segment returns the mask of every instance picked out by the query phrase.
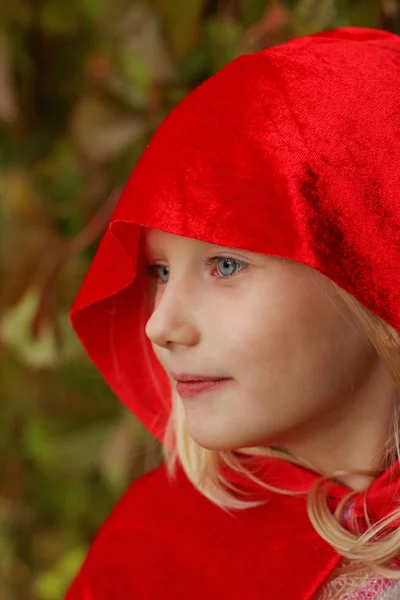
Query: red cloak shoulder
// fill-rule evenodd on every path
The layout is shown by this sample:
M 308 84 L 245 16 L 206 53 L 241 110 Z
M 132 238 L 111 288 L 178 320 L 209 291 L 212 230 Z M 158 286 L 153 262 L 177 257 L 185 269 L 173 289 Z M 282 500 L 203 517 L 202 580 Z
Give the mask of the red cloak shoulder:
M 265 505 L 249 510 L 226 513 L 196 491 L 183 472 L 179 471 L 175 480 L 169 483 L 165 467 L 161 467 L 137 480 L 126 492 L 100 530 L 80 572 L 64 600 L 150 600 L 169 597 L 174 600 L 249 599 L 253 600 L 278 599 L 309 600 L 341 559 L 316 533 L 307 516 L 304 499 L 272 494 Z

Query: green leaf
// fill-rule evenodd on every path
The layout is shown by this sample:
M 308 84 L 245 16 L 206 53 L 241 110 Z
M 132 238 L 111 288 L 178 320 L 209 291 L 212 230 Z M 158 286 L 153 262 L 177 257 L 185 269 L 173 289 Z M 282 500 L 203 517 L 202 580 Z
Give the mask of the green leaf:
M 99 460 L 99 454 L 107 438 L 108 433 L 112 426 L 112 422 L 108 427 L 102 423 L 98 424 L 96 423 L 81 428 L 77 431 L 53 440 L 51 458 L 48 462 L 47 466 L 57 473 L 66 475 L 72 473 L 76 474 L 74 475 L 87 473 L 96 466 Z
M 40 600 L 58 600 L 64 596 L 67 590 L 69 584 L 78 571 L 87 553 L 87 547 L 83 546 L 78 546 L 68 552 L 56 566 L 51 570 L 40 575 L 36 580 L 33 587 L 35 593 Z
M 265 13 L 269 4 L 270 4 L 270 0 L 241 0 L 240 4 L 240 8 L 241 22 L 244 27 L 248 27 L 258 22 L 262 17 Z
M 295 35 L 301 36 L 325 30 L 337 26 L 337 22 L 338 14 L 335 0 L 298 0 L 293 9 L 292 16 L 292 23 Z
M 150 86 L 168 83 L 176 80 L 176 69 L 170 54 L 170 50 L 167 46 L 165 33 L 162 29 L 159 16 L 150 10 L 142 4 L 133 4 L 120 18 L 118 26 L 120 45 L 119 55 L 122 63 L 122 74 L 127 76 L 127 80 L 141 89 L 144 95 Z M 136 32 L 132 36 L 132 30 Z
M 381 4 L 380 0 L 370 0 L 367 2 L 364 0 L 337 0 L 336 4 L 339 18 L 341 19 L 341 23 L 345 23 L 348 25 L 374 28 L 378 26 L 380 18 Z
M 152 79 L 150 71 L 143 59 L 130 55 L 125 55 L 122 62 L 122 73 L 131 84 L 140 91 L 141 94 L 145 97 L 152 82 Z
M 209 49 L 212 61 L 212 67 L 214 72 L 218 71 L 230 61 L 237 57 L 241 52 L 241 45 L 243 30 L 240 24 L 233 21 L 227 21 L 223 19 L 217 18 L 210 21 L 206 29 Z
M 54 0 L 42 3 L 41 10 L 38 15 L 41 29 L 47 34 L 54 36 L 75 36 L 82 26 L 82 18 L 77 8 L 78 4 L 72 1 L 66 2 L 63 0 Z
M 210 61 L 209 53 L 206 45 L 203 44 L 198 46 L 191 52 L 184 56 L 180 62 L 179 60 L 179 71 L 184 81 L 198 80 L 201 77 L 209 75 Z M 177 103 L 184 98 L 187 92 L 186 90 L 180 90 L 181 95 L 176 97 L 176 103 Z
M 205 0 L 193 0 L 181 2 L 176 2 L 169 0 L 148 0 L 152 6 L 163 18 L 164 23 L 173 52 L 176 57 L 181 57 L 192 48 L 198 40 L 201 14 Z
M 47 464 L 52 455 L 52 442 L 45 424 L 39 417 L 34 417 L 27 422 L 24 437 L 25 447 L 29 458 L 41 465 Z

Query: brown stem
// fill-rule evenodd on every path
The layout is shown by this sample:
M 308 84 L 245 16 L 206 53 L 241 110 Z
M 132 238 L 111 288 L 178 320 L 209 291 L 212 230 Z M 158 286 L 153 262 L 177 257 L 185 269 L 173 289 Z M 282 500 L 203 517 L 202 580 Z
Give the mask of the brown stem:
M 84 229 L 71 240 L 66 242 L 64 246 L 67 257 L 69 257 L 78 253 L 87 248 L 90 244 L 94 242 L 104 230 L 109 219 L 114 209 L 121 192 L 121 188 L 117 187 L 110 195 L 108 199 L 94 216 Z
M 61 346 L 61 342 L 59 325 L 57 320 L 55 294 L 57 274 L 64 263 L 74 255 L 82 251 L 86 248 L 98 238 L 104 230 L 111 216 L 121 192 L 121 188 L 117 187 L 83 230 L 70 241 L 56 240 L 51 252 L 47 253 L 38 272 L 36 284 L 40 291 L 38 305 L 31 324 L 31 333 L 33 338 L 37 338 L 45 322 L 51 321 L 58 348 Z
M 400 33 L 400 0 L 381 0 L 381 7 L 382 27 L 387 30 L 392 32 L 398 34 Z

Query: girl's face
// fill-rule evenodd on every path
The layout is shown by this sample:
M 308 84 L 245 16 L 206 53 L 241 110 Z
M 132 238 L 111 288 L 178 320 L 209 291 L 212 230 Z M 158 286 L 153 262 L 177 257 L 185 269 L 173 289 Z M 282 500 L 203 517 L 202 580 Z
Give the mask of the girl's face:
M 374 379 L 370 376 L 377 364 L 377 357 L 356 325 L 355 320 L 328 279 L 313 269 L 296 262 L 228 248 L 170 234 L 154 229 L 147 229 L 145 236 L 149 267 L 154 279 L 154 310 L 146 326 L 146 332 L 162 365 L 172 378 L 184 374 L 227 379 L 224 383 L 190 397 L 181 392 L 189 431 L 197 443 L 210 449 L 234 449 L 258 445 L 275 445 L 298 448 L 323 428 L 335 428 L 368 394 Z M 360 408 L 359 420 L 366 417 Z

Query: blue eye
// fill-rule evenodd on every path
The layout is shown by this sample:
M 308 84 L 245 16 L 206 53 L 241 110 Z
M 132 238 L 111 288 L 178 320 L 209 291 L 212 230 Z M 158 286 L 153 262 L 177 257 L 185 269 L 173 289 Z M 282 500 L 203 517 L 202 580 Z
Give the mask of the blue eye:
M 227 279 L 237 274 L 241 271 L 246 268 L 247 264 L 240 260 L 224 256 L 216 256 L 212 257 L 208 257 L 205 262 L 207 266 L 215 265 L 217 274 L 221 279 Z
M 170 270 L 168 266 L 164 265 L 157 265 L 157 271 L 159 278 L 161 281 L 161 282 L 165 283 L 167 282 L 169 278 L 169 274 Z
M 216 257 L 215 260 L 219 274 L 223 277 L 229 277 L 233 275 L 241 269 L 243 264 L 242 262 L 235 259 L 223 257 L 220 258 Z
M 205 264 L 208 266 L 214 266 L 215 268 L 212 274 L 223 279 L 228 279 L 244 269 L 247 265 L 243 261 L 227 257 L 218 257 L 209 257 L 205 259 Z M 145 267 L 148 276 L 160 284 L 165 284 L 169 281 L 170 269 L 167 265 L 151 264 Z
M 149 264 L 145 267 L 147 274 L 149 277 L 158 281 L 161 283 L 168 283 L 170 268 L 166 265 Z

